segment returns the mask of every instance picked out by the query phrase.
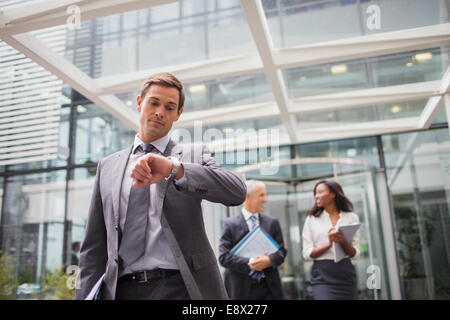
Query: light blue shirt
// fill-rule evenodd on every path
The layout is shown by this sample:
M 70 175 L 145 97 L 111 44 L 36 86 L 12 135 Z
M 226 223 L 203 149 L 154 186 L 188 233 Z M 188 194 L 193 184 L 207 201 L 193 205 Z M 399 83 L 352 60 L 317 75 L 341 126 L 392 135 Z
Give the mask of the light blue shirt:
M 149 270 L 158 268 L 171 269 L 179 269 L 164 233 L 163 233 L 160 221 L 162 213 L 156 210 L 156 205 L 159 200 L 156 194 L 156 184 L 150 184 L 150 206 L 148 214 L 149 216 L 146 232 L 146 242 L 144 255 L 135 262 L 123 270 L 119 270 L 119 277 L 128 273 L 144 270 Z M 130 190 L 133 180 L 130 176 L 132 170 L 137 161 L 143 154 L 138 152 L 134 154 L 137 147 L 144 142 L 136 134 L 132 151 L 126 169 L 125 175 L 123 179 L 120 198 L 120 228 L 124 230 Z M 169 142 L 169 137 L 165 136 L 151 143 L 162 155 Z M 175 180 L 175 184 L 179 187 L 186 188 L 187 179 L 184 175 L 180 180 Z M 155 149 L 151 152 L 155 153 Z

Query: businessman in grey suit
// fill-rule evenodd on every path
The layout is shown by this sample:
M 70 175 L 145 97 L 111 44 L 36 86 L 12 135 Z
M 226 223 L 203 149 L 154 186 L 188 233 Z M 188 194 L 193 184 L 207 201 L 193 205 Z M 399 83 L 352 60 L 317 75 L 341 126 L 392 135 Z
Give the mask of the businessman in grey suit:
M 278 219 L 274 217 L 262 214 L 266 200 L 266 189 L 263 182 L 251 180 L 247 182 L 247 196 L 241 214 L 236 215 L 228 218 L 223 221 L 223 233 L 219 245 L 219 261 L 222 266 L 226 268 L 225 273 L 225 285 L 228 293 L 231 299 L 242 300 L 279 300 L 284 298 L 280 277 L 277 267 L 283 263 L 287 253 L 284 244 L 282 232 Z M 258 226 L 267 233 L 280 245 L 277 251 L 270 254 L 263 252 L 251 259 L 230 253 L 236 244 L 250 231 Z
M 143 85 L 137 100 L 140 117 L 140 128 L 132 146 L 99 161 L 88 217 L 84 240 L 81 247 L 76 299 L 85 299 L 100 277 L 104 275 L 100 293 L 100 299 L 228 299 L 227 294 L 222 281 L 215 256 L 206 235 L 202 214 L 201 203 L 203 199 L 229 206 L 240 205 L 245 199 L 246 185 L 236 174 L 222 169 L 205 147 L 179 146 L 167 136 L 174 121 L 178 120 L 183 111 L 184 93 L 182 83 L 170 73 L 159 73 L 149 77 Z

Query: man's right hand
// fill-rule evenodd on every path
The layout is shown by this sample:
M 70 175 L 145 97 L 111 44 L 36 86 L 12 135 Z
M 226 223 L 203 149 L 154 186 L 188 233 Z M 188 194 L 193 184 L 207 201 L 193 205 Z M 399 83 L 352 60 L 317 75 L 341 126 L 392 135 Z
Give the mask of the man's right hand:
M 135 179 L 135 182 L 133 184 L 134 187 L 140 187 L 160 182 L 166 177 L 170 175 L 173 165 L 171 161 L 163 156 L 151 153 L 149 153 L 139 158 L 131 172 L 131 178 Z

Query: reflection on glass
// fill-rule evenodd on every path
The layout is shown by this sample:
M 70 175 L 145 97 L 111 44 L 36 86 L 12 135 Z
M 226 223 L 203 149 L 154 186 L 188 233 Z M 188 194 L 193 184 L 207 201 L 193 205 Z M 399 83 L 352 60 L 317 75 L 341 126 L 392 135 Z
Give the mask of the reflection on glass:
M 89 104 L 87 105 L 79 105 L 74 107 L 76 114 L 75 153 L 74 160 L 76 164 L 95 163 L 104 157 L 131 145 L 134 140 L 135 132 L 124 125 L 117 119 L 96 105 Z
M 284 70 L 283 73 L 288 86 L 288 93 L 290 98 L 296 98 L 354 90 L 389 86 L 428 81 L 440 80 L 448 67 L 448 49 L 433 48 L 419 51 L 407 52 L 397 54 L 354 60 L 337 62 L 332 64 L 327 64 L 288 69 Z
M 400 266 L 400 276 L 404 298 L 409 299 L 450 299 L 450 159 L 450 140 L 448 128 L 422 132 L 388 135 L 383 137 L 387 170 L 388 185 L 391 192 L 395 223 L 395 234 L 397 242 L 398 258 Z
M 18 175 L 7 178 L 3 211 L 2 216 L 2 252 L 14 258 L 14 277 L 17 285 L 30 284 L 43 284 L 46 274 L 50 274 L 63 265 L 62 256 L 63 250 L 66 174 L 65 170 L 34 174 Z
M 445 6 L 441 6 L 440 0 L 430 0 L 426 1 L 420 0 L 377 0 L 359 1 L 353 0 L 347 1 L 335 0 L 313 1 L 281 0 L 263 0 L 262 2 L 269 28 L 275 47 L 280 48 L 341 39 L 375 33 L 387 32 L 433 25 L 448 22 L 441 19 L 449 14 L 444 11 Z
M 344 125 L 354 123 L 393 119 L 420 116 L 428 100 L 428 99 L 420 100 L 397 102 L 358 107 L 345 108 L 340 110 L 337 108 L 333 110 L 318 112 L 307 112 L 296 115 L 299 129 L 317 128 L 320 127 Z

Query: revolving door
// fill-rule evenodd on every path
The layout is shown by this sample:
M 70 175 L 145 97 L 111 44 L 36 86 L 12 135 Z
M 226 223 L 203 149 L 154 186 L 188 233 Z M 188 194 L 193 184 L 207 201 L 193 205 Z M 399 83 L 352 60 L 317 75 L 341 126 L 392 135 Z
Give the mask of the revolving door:
M 267 202 L 265 206 L 264 213 L 278 218 L 282 228 L 285 245 L 289 254 L 280 269 L 285 294 L 287 299 L 312 299 L 312 291 L 310 285 L 310 274 L 313 261 L 302 259 L 302 231 L 307 211 L 314 205 L 313 188 L 317 182 L 324 179 L 332 179 L 341 184 L 345 193 L 354 205 L 354 211 L 359 217 L 361 223 L 360 258 L 352 261 L 357 271 L 358 287 L 358 299 L 390 299 L 389 279 L 386 264 L 386 255 L 384 251 L 384 240 L 380 217 L 376 184 L 376 168 L 370 164 L 352 159 L 338 158 L 303 158 L 283 161 L 276 163 L 263 163 L 242 167 L 236 170 L 248 180 L 260 180 L 266 184 L 267 192 Z

